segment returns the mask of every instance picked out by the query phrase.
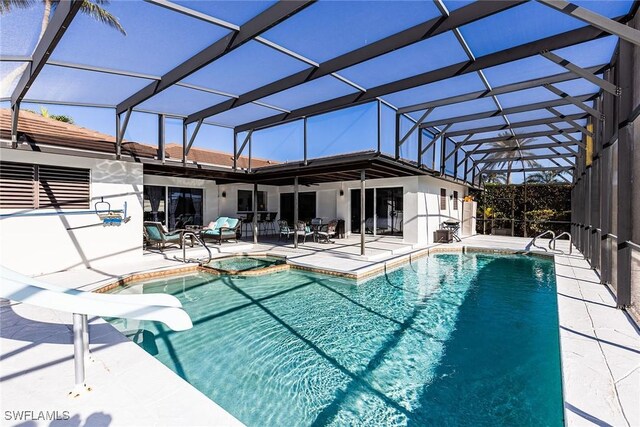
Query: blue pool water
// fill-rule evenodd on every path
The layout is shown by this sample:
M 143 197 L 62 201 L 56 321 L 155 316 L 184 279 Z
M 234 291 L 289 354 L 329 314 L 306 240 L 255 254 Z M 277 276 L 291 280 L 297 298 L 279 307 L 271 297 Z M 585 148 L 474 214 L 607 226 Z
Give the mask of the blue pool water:
M 157 323 L 114 320 L 114 324 L 153 355 L 248 426 L 355 425 L 468 425 L 559 426 L 563 424 L 558 329 L 553 262 L 535 257 L 476 254 L 443 254 L 422 258 L 402 268 L 358 285 L 343 279 L 292 270 L 258 277 L 216 276 L 203 274 L 164 279 L 127 287 L 120 292 L 166 292 L 179 297 L 195 323 L 192 330 L 176 333 Z

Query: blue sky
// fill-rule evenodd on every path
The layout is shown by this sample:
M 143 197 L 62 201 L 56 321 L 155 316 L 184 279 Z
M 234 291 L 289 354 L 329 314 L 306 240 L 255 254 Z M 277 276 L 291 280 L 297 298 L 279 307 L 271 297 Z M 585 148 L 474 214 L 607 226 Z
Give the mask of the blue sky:
M 173 12 L 146 2 L 113 1 L 106 9 L 118 17 L 127 32 L 126 36 L 81 14 L 76 17 L 51 57 L 55 60 L 160 76 L 210 44 L 230 33 L 229 29 Z M 317 62 L 322 62 L 438 16 L 439 12 L 432 2 L 424 1 L 348 1 L 320 1 L 264 33 L 264 38 Z M 271 82 L 307 69 L 309 65 L 258 42 L 252 41 L 188 77 L 182 82 L 233 95 L 240 95 Z M 533 1 L 462 27 L 461 32 L 476 57 L 584 26 L 581 22 Z M 466 55 L 452 33 L 448 32 L 343 70 L 339 74 L 367 89 L 399 79 L 465 61 Z M 126 77 L 47 65 L 26 98 L 68 102 L 84 102 L 115 105 L 154 80 Z M 316 157 L 374 148 L 377 144 L 377 107 L 372 103 L 312 118 L 308 122 L 309 157 Z M 39 33 L 42 5 L 26 10 L 17 10 L 0 17 L 0 50 L 3 55 L 29 56 L 34 48 Z M 289 110 L 358 92 L 355 88 L 331 76 L 327 76 L 265 98 L 261 102 Z M 253 155 L 285 161 L 302 159 L 302 121 L 254 133 Z M 385 100 L 399 107 L 483 89 L 482 82 L 475 73 L 383 96 Z M 174 87 L 141 104 L 138 108 L 185 115 L 230 99 L 226 96 L 180 87 Z M 176 1 L 182 5 L 240 26 L 270 6 L 272 1 Z M 492 87 L 559 72 L 564 70 L 540 56 L 484 70 Z M 70 115 L 79 125 L 113 135 L 115 131 L 114 109 L 46 105 L 50 113 Z M 584 67 L 609 62 L 617 38 L 607 37 L 582 46 L 566 48 L 556 53 Z M 250 104 L 210 118 L 210 122 L 233 126 L 281 113 L 264 106 Z M 132 116 L 124 138 L 150 144 L 157 143 L 157 115 L 136 112 Z M 203 125 L 194 145 L 232 152 L 233 132 L 229 128 Z M 451 107 L 442 107 L 433 112 L 430 120 L 492 110 L 491 100 L 479 100 Z M 611 18 L 627 13 L 632 1 L 576 1 L 581 5 Z M 382 126 L 382 151 L 393 153 L 394 124 L 393 111 L 384 106 Z M 545 93 L 523 92 L 500 96 L 504 107 L 529 103 L 550 96 Z M 166 142 L 180 142 L 182 133 L 179 119 L 166 119 Z M 562 90 L 578 95 L 594 88 L 574 82 Z M 20 63 L 0 61 L 0 75 L 5 76 Z M 414 134 L 403 148 L 403 156 L 414 152 L 418 142 Z M 446 7 L 452 12 L 469 2 L 445 0 Z M 40 106 L 24 103 L 22 107 L 38 110 Z M 12 88 L 3 88 L 2 96 L 9 96 Z M 411 125 L 403 123 L 403 131 Z

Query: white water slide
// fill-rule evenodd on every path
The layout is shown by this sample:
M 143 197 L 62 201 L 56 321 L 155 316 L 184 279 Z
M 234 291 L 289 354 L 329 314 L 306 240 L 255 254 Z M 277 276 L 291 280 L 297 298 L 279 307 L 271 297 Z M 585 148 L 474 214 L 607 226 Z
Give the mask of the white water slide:
M 180 301 L 175 296 L 164 294 L 115 295 L 96 293 L 58 287 L 18 273 L 0 265 L 0 297 L 14 301 L 65 312 L 73 313 L 73 330 L 76 394 L 86 388 L 84 362 L 88 352 L 89 338 L 88 334 L 87 315 L 92 315 L 140 320 L 158 321 L 164 323 L 173 330 L 180 331 L 189 329 L 193 326 L 190 317 L 182 308 Z

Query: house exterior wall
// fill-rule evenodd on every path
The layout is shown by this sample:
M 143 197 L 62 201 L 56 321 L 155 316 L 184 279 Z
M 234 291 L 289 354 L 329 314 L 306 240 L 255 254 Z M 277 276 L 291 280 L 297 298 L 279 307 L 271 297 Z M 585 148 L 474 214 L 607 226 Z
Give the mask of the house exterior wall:
M 2 265 L 24 274 L 36 275 L 77 268 L 98 268 L 102 265 L 118 263 L 130 263 L 142 257 L 142 222 L 143 166 L 136 163 L 16 150 L 1 148 L 0 155 L 3 161 L 73 167 L 90 169 L 91 177 L 90 193 L 91 199 L 90 209 L 77 214 L 78 210 L 34 209 L 30 210 L 0 209 L 0 261 Z M 125 201 L 127 202 L 127 215 L 131 217 L 130 221 L 119 226 L 104 227 L 96 214 L 92 211 L 94 204 L 103 198 L 110 203 L 112 209 L 122 209 Z
M 406 177 L 366 180 L 366 188 L 403 187 L 403 221 L 404 241 L 412 243 L 425 245 L 433 243 L 433 232 L 440 227 L 442 222 L 452 218 L 462 222 L 463 197 L 468 194 L 467 186 L 429 176 Z M 344 181 L 346 182 L 325 183 L 308 187 L 301 186 L 299 192 L 316 191 L 316 216 L 321 218 L 326 222 L 336 218 L 345 220 L 346 234 L 351 235 L 351 189 L 360 189 L 360 181 Z M 220 198 L 219 215 L 230 216 L 237 216 L 237 193 L 238 189 L 253 190 L 253 184 L 234 184 L 219 186 L 219 193 L 225 192 L 226 198 Z M 280 194 L 294 192 L 294 185 L 275 187 L 277 186 L 258 185 L 258 191 L 266 191 L 268 195 L 268 211 L 280 212 Z M 445 188 L 447 192 L 447 200 L 446 209 L 440 210 L 440 188 Z M 453 209 L 454 203 L 451 197 L 454 191 L 458 191 L 458 210 Z M 343 195 L 339 195 L 342 189 Z

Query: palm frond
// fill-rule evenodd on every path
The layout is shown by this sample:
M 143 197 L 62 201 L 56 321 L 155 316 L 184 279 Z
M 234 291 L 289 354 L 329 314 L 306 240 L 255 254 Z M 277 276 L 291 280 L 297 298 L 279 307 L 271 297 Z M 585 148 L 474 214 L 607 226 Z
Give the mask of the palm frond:
M 0 0 L 0 15 L 6 14 L 10 12 L 14 9 L 23 9 L 30 8 L 38 2 L 35 0 Z
M 101 7 L 100 5 L 106 5 L 110 3 L 104 0 L 100 0 L 93 2 L 88 0 L 84 0 L 81 7 L 81 11 L 94 19 L 107 25 L 117 30 L 124 35 L 126 35 L 126 32 L 120 23 L 117 17 L 116 17 Z

